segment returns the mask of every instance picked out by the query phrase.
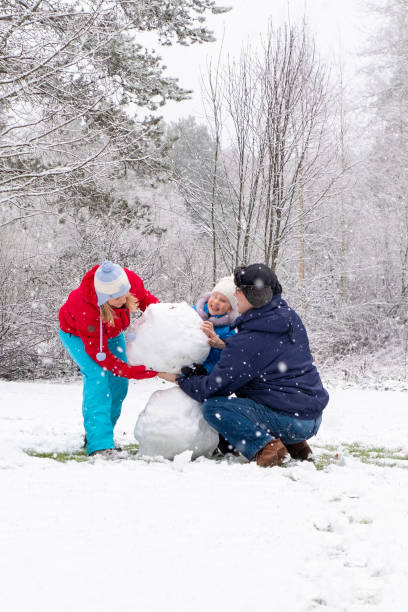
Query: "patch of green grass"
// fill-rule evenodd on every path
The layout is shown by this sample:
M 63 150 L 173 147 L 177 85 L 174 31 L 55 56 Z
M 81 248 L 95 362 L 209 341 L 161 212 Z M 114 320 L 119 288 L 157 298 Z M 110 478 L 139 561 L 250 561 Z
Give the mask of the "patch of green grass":
M 408 461 L 408 454 L 400 452 L 402 450 L 394 450 L 381 447 L 372 447 L 364 446 L 356 442 L 349 444 L 343 444 L 338 447 L 331 445 L 327 445 L 315 446 L 326 451 L 319 455 L 316 459 L 316 469 L 322 470 L 332 463 L 336 463 L 343 456 L 351 456 L 359 460 L 363 463 L 376 465 L 382 467 L 394 467 L 401 465 L 400 462 Z
M 52 459 L 58 462 L 65 463 L 68 461 L 73 461 L 80 462 L 87 461 L 88 457 L 85 451 L 76 451 L 72 453 L 52 452 L 39 452 L 32 450 L 26 450 L 25 452 L 31 457 Z
M 378 463 L 377 460 L 388 460 L 386 459 L 402 461 L 408 461 L 408 454 L 401 454 L 401 451 L 392 450 L 381 447 L 361 447 L 358 443 L 354 443 L 347 446 L 349 454 L 358 458 L 365 463 Z
M 323 470 L 334 461 L 334 455 L 330 453 L 324 453 L 315 458 L 315 465 L 317 470 Z
M 73 452 L 68 453 L 58 452 L 39 452 L 29 449 L 25 451 L 29 456 L 40 458 L 45 458 L 52 459 L 58 462 L 65 463 L 70 462 L 68 461 L 84 462 L 88 461 L 90 458 L 87 454 L 85 449 L 81 449 Z M 135 456 L 138 451 L 138 444 L 129 444 L 123 446 L 122 449 L 131 457 Z
M 347 516 L 348 522 L 351 524 L 356 524 L 367 525 L 372 524 L 373 521 L 374 520 L 368 517 L 364 517 L 359 519 L 357 519 L 352 516 Z
M 134 443 L 132 444 L 130 444 L 122 446 L 123 451 L 126 451 L 129 455 L 134 456 L 138 453 L 139 448 L 138 444 Z
M 376 465 L 382 467 L 408 467 L 402 463 L 408 460 L 408 454 L 400 452 L 402 450 L 394 450 L 381 447 L 373 447 L 363 446 L 355 442 L 348 444 L 343 444 L 338 446 L 332 445 L 320 445 L 314 444 L 313 446 L 322 450 L 320 454 L 315 456 L 315 465 L 317 470 L 325 470 L 329 465 L 336 464 L 340 464 L 343 457 L 350 456 L 361 461 L 362 463 Z M 80 449 L 71 453 L 55 452 L 39 452 L 32 450 L 26 450 L 26 453 L 30 456 L 38 458 L 46 458 L 54 460 L 61 463 L 66 463 L 72 461 L 81 462 L 85 462 L 90 459 L 86 453 L 86 449 Z M 127 444 L 121 448 L 128 454 L 122 458 L 133 458 L 138 452 L 138 444 Z M 215 460 L 224 461 L 224 458 L 218 458 Z

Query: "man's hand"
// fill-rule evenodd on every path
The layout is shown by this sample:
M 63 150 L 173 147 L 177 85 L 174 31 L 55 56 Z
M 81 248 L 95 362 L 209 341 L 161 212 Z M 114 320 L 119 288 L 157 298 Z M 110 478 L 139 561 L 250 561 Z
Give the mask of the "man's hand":
M 215 348 L 222 349 L 225 347 L 225 344 L 214 331 L 214 327 L 212 322 L 206 321 L 201 324 L 200 328 L 209 338 L 208 342 L 211 346 Z
M 174 383 L 177 384 L 176 382 L 176 378 L 180 377 L 180 374 L 178 373 L 158 372 L 157 376 L 168 382 Z
M 187 366 L 183 366 L 181 369 L 181 373 L 187 378 L 191 376 L 205 376 L 207 375 L 207 371 L 203 365 L 201 364 L 193 363 L 193 367 Z

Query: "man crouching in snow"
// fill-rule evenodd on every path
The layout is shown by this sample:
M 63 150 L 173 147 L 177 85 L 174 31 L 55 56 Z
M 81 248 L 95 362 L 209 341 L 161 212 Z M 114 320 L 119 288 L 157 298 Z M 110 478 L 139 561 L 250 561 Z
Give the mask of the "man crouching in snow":
M 184 392 L 194 399 L 203 403 L 203 415 L 207 422 L 234 447 L 248 459 L 263 467 L 282 465 L 287 454 L 296 459 L 312 460 L 312 452 L 306 440 L 317 434 L 322 418 L 322 412 L 328 402 L 329 396 L 322 383 L 311 356 L 307 334 L 300 318 L 281 297 L 282 288 L 274 272 L 263 264 L 254 264 L 236 268 L 234 272 L 235 289 L 239 315 L 234 324 L 239 333 L 228 338 L 220 360 L 208 376 L 192 376 L 185 378 L 176 374 L 160 373 L 161 377 L 171 382 L 176 382 Z M 235 392 L 236 397 L 228 397 Z

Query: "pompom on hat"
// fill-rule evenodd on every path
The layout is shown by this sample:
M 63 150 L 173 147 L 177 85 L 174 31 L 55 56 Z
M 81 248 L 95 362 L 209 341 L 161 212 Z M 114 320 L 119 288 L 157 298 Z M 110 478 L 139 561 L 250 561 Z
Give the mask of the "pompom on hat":
M 233 310 L 237 310 L 237 301 L 234 295 L 235 289 L 235 285 L 234 281 L 233 276 L 227 276 L 220 279 L 213 288 L 211 293 L 217 292 L 223 294 L 229 301 Z
M 100 307 L 110 299 L 120 297 L 126 294 L 130 289 L 130 283 L 126 274 L 126 273 L 122 267 L 109 261 L 104 261 L 98 268 L 95 273 L 94 280 L 94 285 L 97 297 L 97 303 Z

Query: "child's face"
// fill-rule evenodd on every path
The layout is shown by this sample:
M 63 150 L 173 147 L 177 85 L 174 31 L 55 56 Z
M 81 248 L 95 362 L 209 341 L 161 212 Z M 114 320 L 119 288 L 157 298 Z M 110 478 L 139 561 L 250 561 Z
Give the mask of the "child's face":
M 231 310 L 231 305 L 229 301 L 226 296 L 221 293 L 217 292 L 213 292 L 210 296 L 208 300 L 208 309 L 211 315 L 221 315 L 225 314 Z
M 111 307 L 116 308 L 120 308 L 125 305 L 127 296 L 127 294 L 124 295 L 117 298 L 110 298 L 108 301 L 108 303 Z

